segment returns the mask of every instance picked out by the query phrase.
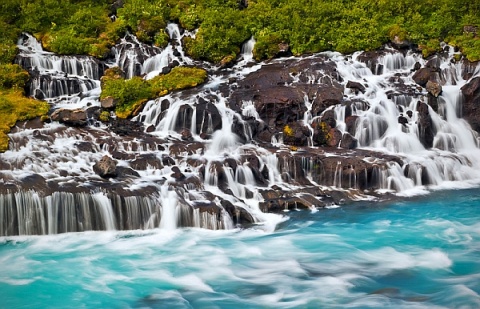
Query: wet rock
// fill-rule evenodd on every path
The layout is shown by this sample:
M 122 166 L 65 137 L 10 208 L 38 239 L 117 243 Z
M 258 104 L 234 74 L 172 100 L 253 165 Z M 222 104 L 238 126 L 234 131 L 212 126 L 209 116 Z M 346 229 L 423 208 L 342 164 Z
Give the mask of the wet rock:
M 315 99 L 312 106 L 312 115 L 319 115 L 329 107 L 335 105 L 340 104 L 343 99 L 343 87 L 339 84 L 335 84 L 330 86 L 320 85 L 317 91 Z
M 415 82 L 419 85 L 423 87 L 425 87 L 428 81 L 437 81 L 439 77 L 437 69 L 433 68 L 431 68 L 425 67 L 427 68 L 422 68 L 417 71 L 412 77 Z
M 417 61 L 414 65 L 413 69 L 411 70 L 414 71 L 419 71 L 417 70 L 421 69 L 421 64 L 418 62 Z
M 349 149 L 353 149 L 357 148 L 358 144 L 358 140 L 350 134 L 348 133 L 344 133 L 341 140 L 340 147 L 342 148 Z
M 329 132 L 329 138 L 327 141 L 327 145 L 331 147 L 338 147 L 340 144 L 342 138 L 342 134 L 341 131 L 335 128 L 331 128 Z
M 357 124 L 359 117 L 355 115 L 351 116 L 346 117 L 345 121 L 346 125 L 346 131 L 350 133 L 350 134 L 354 136 L 356 132 Z
M 308 142 L 311 135 L 310 129 L 306 126 L 305 126 L 298 122 L 288 123 L 284 128 L 283 133 L 283 139 L 285 144 L 295 146 L 308 146 Z
M 181 132 L 181 139 L 185 141 L 193 141 L 193 136 L 190 130 L 188 129 L 183 129 Z
M 135 159 L 129 162 L 131 167 L 136 170 L 146 170 L 150 168 L 151 169 L 162 169 L 163 167 L 162 160 L 156 155 L 152 153 L 148 153 L 150 154 L 140 154 L 136 155 Z
M 480 132 L 480 77 L 475 77 L 462 87 L 461 91 L 464 97 L 463 108 L 463 116 L 470 124 L 475 131 Z
M 349 88 L 355 91 L 355 93 L 361 92 L 363 93 L 365 92 L 365 88 L 361 83 L 352 81 L 349 80 L 346 85 L 346 88 Z
M 93 167 L 93 171 L 98 175 L 103 178 L 117 177 L 117 161 L 106 155 L 104 156 L 103 156 L 101 160 L 96 163 Z
M 140 174 L 136 171 L 131 168 L 130 168 L 123 166 L 117 166 L 115 171 L 116 175 L 116 177 L 122 178 L 129 177 L 140 177 Z
M 178 181 L 181 181 L 186 179 L 186 177 L 180 170 L 177 166 L 173 166 L 175 167 L 172 167 L 172 172 L 171 177 L 172 177 Z
M 65 109 L 61 108 L 53 112 L 50 117 L 53 121 L 57 121 L 61 123 L 63 123 L 70 126 L 78 127 L 85 126 L 87 123 L 87 115 L 85 111 L 81 109 L 73 109 L 75 110 Z
M 216 106 L 212 103 L 207 101 L 202 98 L 200 98 L 196 107 L 196 132 L 201 133 L 211 134 L 216 131 L 222 129 L 222 118 Z
M 418 102 L 417 106 L 418 118 L 417 124 L 419 132 L 419 137 L 420 141 L 425 148 L 430 148 L 433 146 L 433 142 L 436 132 L 434 131 L 433 122 L 429 113 L 429 106 L 422 102 Z
M 428 80 L 426 84 L 426 90 L 432 95 L 436 98 L 437 97 L 441 94 L 442 90 L 442 86 L 438 83 L 430 80 Z

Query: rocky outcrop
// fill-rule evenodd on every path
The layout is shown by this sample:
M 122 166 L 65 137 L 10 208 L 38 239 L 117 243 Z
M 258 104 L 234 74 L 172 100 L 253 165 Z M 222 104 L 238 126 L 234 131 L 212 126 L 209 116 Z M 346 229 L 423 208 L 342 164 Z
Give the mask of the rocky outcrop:
M 425 87 L 429 94 L 430 94 L 436 98 L 441 94 L 442 90 L 442 86 L 438 83 L 434 81 L 430 80 L 428 80 Z
M 434 139 L 436 133 L 434 129 L 433 123 L 429 111 L 429 106 L 422 102 L 418 102 L 417 107 L 418 116 L 418 120 L 417 124 L 419 133 L 419 139 L 422 144 L 425 148 L 432 148 Z
M 462 93 L 464 98 L 463 103 L 462 115 L 470 124 L 475 131 L 480 132 L 480 77 L 476 77 L 472 79 L 460 89 Z

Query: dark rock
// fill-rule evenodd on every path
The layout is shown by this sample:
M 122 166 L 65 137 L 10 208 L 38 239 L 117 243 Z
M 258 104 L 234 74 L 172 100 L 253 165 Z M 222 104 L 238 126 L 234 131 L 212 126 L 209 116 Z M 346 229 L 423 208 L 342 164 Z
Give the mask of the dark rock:
M 349 149 L 353 149 L 357 148 L 358 144 L 358 140 L 354 137 L 348 133 L 344 133 L 341 140 L 340 147 L 342 148 Z
M 417 124 L 419 132 L 419 137 L 420 141 L 425 148 L 432 148 L 433 144 L 434 137 L 436 133 L 433 126 L 433 122 L 429 113 L 429 106 L 422 102 L 418 102 L 417 105 L 418 119 Z
M 408 119 L 404 116 L 402 115 L 404 114 L 400 114 L 400 116 L 398 118 L 398 123 L 399 123 L 405 126 L 407 123 L 408 125 Z
M 357 122 L 359 117 L 355 115 L 351 116 L 346 117 L 345 121 L 346 123 L 346 128 L 347 132 L 354 136 L 356 134 Z
M 134 177 L 140 177 L 140 174 L 134 170 L 130 168 L 122 166 L 117 166 L 115 171 L 116 177 L 124 178 L 133 176 Z
M 439 77 L 438 78 L 438 73 L 436 69 L 432 68 L 421 68 L 412 76 L 413 80 L 419 85 L 423 87 L 425 87 L 428 81 L 437 81 Z
M 188 129 L 183 129 L 181 132 L 181 139 L 185 141 L 193 141 L 193 137 L 191 131 Z
M 342 134 L 338 129 L 334 128 L 332 128 L 331 130 L 330 128 L 329 134 L 330 138 L 327 141 L 327 145 L 331 147 L 336 147 L 340 146 L 340 143 L 342 138 Z
M 149 168 L 158 169 L 162 169 L 163 167 L 162 161 L 157 155 L 153 154 L 140 154 L 136 155 L 135 159 L 129 162 L 131 167 L 136 170 L 145 170 Z
M 418 62 L 417 62 L 414 64 L 413 71 L 419 71 L 417 70 L 421 69 L 421 64 Z
M 464 97 L 463 107 L 462 111 L 463 113 L 462 117 L 466 119 L 470 124 L 475 131 L 480 132 L 480 77 L 475 77 L 462 87 L 461 91 Z
M 299 146 L 308 146 L 308 141 L 311 136 L 311 132 L 308 127 L 303 125 L 299 122 L 293 122 L 286 125 L 283 131 L 283 137 L 284 143 L 288 145 Z
M 340 104 L 343 99 L 343 87 L 339 84 L 330 86 L 326 85 L 320 85 L 317 91 L 315 99 L 312 106 L 312 115 L 316 116 L 319 115 L 329 107 L 335 105 Z
M 352 81 L 349 80 L 346 85 L 346 88 L 354 89 L 355 93 L 361 92 L 363 93 L 365 92 L 365 88 L 361 83 Z
M 93 166 L 93 171 L 98 175 L 103 178 L 117 177 L 117 161 L 106 155 L 104 157 Z
M 183 173 L 182 174 L 180 170 L 177 166 L 173 166 L 175 167 L 172 167 L 172 172 L 171 177 L 172 177 L 178 181 L 181 181 L 186 179 L 186 177 Z

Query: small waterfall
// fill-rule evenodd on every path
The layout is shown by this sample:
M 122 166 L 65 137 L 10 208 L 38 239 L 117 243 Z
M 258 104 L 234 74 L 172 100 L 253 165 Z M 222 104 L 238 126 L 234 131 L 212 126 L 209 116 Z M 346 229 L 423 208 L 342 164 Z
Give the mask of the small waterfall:
M 244 65 L 253 61 L 253 50 L 256 42 L 254 38 L 252 36 L 249 40 L 242 45 L 241 52 L 239 58 L 240 60 L 238 65 L 240 66 Z
M 31 78 L 26 87 L 26 94 L 35 98 L 45 100 L 51 103 L 64 104 L 71 107 L 85 106 L 87 102 L 98 104 L 98 98 L 100 94 L 100 78 L 103 74 L 105 67 L 102 63 L 93 57 L 81 56 L 59 56 L 52 53 L 44 51 L 40 43 L 32 36 L 24 33 L 18 41 L 19 53 L 14 61 L 28 71 L 30 72 Z

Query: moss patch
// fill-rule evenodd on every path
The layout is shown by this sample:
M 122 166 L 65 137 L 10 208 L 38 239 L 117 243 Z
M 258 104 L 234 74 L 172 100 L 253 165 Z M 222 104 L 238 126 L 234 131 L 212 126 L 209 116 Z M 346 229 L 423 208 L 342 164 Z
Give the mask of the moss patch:
M 132 79 L 126 80 L 117 74 L 113 74 L 105 75 L 102 79 L 102 88 L 101 99 L 111 96 L 118 101 L 115 112 L 118 118 L 129 118 L 139 111 L 145 102 L 150 99 L 165 95 L 171 91 L 194 87 L 204 82 L 207 78 L 207 74 L 205 70 L 197 68 L 185 67 L 174 67 L 169 74 L 160 75 L 150 80 L 146 81 L 139 77 L 133 77 Z
M 21 91 L 17 90 L 0 90 L 0 152 L 8 151 L 8 138 L 7 134 L 17 121 L 22 121 L 46 115 L 50 108 L 48 103 L 24 97 Z

